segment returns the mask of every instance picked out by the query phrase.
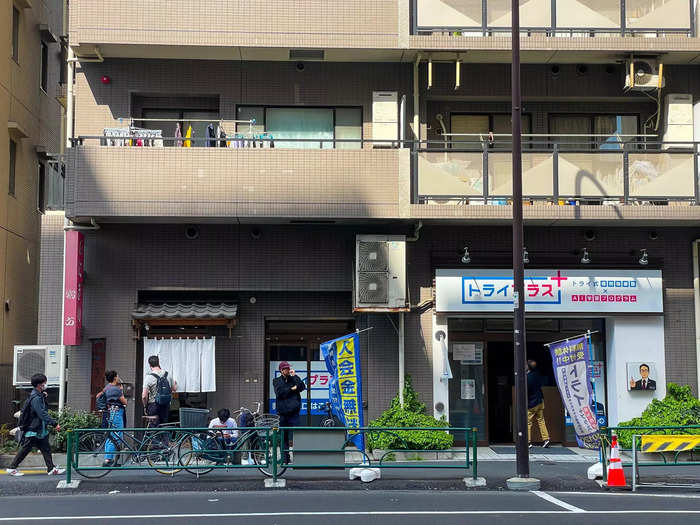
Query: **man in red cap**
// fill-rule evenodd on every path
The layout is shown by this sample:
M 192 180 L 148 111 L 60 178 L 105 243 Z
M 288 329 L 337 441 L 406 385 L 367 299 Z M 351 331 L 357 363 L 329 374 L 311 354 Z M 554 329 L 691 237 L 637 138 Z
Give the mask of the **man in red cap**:
M 281 375 L 273 380 L 273 385 L 276 396 L 276 410 L 280 417 L 280 427 L 293 427 L 299 425 L 299 415 L 301 408 L 301 397 L 300 393 L 305 389 L 305 384 L 295 373 L 288 362 L 283 361 L 278 365 Z M 291 463 L 289 451 L 290 447 L 290 431 L 284 431 L 284 463 Z

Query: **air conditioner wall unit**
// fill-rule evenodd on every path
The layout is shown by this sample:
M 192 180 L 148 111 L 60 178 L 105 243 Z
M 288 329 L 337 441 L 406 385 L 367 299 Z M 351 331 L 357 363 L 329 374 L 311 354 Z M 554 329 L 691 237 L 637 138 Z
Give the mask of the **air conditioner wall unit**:
M 356 248 L 354 284 L 354 311 L 370 311 L 385 312 L 408 311 L 406 287 L 406 236 L 384 235 L 356 235 Z
M 627 61 L 626 65 L 625 88 L 627 89 L 640 91 L 653 90 L 665 87 L 665 81 L 662 71 L 663 65 L 654 59 L 648 58 L 636 58 Z
M 31 378 L 34 374 L 41 373 L 47 376 L 47 385 L 53 387 L 59 386 L 60 369 L 62 361 L 62 345 L 14 345 L 13 373 L 13 385 L 19 387 L 31 387 Z

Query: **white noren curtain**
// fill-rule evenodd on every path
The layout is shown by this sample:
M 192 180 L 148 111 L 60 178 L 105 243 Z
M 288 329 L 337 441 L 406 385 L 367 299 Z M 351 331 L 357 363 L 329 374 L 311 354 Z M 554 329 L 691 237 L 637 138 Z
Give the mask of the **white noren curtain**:
M 153 355 L 158 356 L 161 368 L 167 371 L 177 383 L 179 392 L 211 392 L 216 391 L 215 358 L 215 337 L 204 339 L 144 339 L 144 378 L 151 372 L 148 363 L 148 358 Z

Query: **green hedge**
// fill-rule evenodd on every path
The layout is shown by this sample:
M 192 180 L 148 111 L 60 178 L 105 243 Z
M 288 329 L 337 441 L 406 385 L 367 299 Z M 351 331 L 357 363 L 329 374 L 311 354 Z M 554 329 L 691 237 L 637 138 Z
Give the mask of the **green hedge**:
M 419 401 L 417 393 L 412 387 L 411 378 L 407 375 L 404 386 L 404 408 L 401 407 L 398 394 L 392 401 L 389 408 L 378 418 L 369 423 L 369 427 L 442 427 L 449 428 L 449 424 L 444 418 L 438 419 L 425 414 L 425 405 Z M 449 449 L 453 443 L 453 436 L 447 432 L 433 431 L 410 430 L 406 431 L 367 433 L 367 445 L 370 451 L 375 449 L 390 450 L 442 450 Z
M 643 412 L 641 416 L 618 424 L 619 427 L 639 427 L 667 426 L 700 425 L 700 401 L 693 395 L 690 386 L 680 386 L 670 382 L 667 386 L 667 396 L 662 400 L 654 399 Z M 667 430 L 618 430 L 617 434 L 621 447 L 629 449 L 632 447 L 632 434 L 700 434 L 700 429 L 691 429 L 686 431 L 669 429 Z
M 91 412 L 85 411 L 74 410 L 67 406 L 60 414 L 56 411 L 50 410 L 50 416 L 57 420 L 61 428 L 60 432 L 56 432 L 55 429 L 51 429 L 51 438 L 53 450 L 57 452 L 65 452 L 67 447 L 67 431 L 82 428 L 99 428 L 101 424 L 101 420 L 99 416 Z

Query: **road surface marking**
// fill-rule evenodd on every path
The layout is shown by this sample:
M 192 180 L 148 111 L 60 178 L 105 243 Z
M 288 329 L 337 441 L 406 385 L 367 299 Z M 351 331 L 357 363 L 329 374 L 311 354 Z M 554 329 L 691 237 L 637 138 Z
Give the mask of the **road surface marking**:
M 48 516 L 40 516 L 0 517 L 0 522 L 13 521 L 57 521 L 80 520 L 111 520 L 152 519 L 165 518 L 174 519 L 194 518 L 245 518 L 268 517 L 292 517 L 307 516 L 311 517 L 328 516 L 402 516 L 445 515 L 449 516 L 457 515 L 569 515 L 573 512 L 560 510 L 531 511 L 523 510 L 479 510 L 445 511 L 426 510 L 424 511 L 325 511 L 275 512 L 221 513 L 171 514 L 128 515 Z M 605 515 L 618 514 L 630 515 L 635 514 L 645 515 L 654 514 L 675 514 L 700 515 L 700 510 L 592 510 L 584 513 Z
M 46 469 L 42 469 L 40 470 L 21 470 L 19 471 L 26 475 L 31 475 L 42 474 L 46 475 L 47 473 Z M 7 470 L 2 469 L 4 470 L 0 471 L 0 475 L 11 475 L 5 471 Z
M 575 513 L 585 513 L 586 511 L 578 507 L 569 504 L 544 492 L 538 491 L 531 491 L 531 493 L 551 503 Z
M 671 498 L 694 499 L 700 499 L 700 495 L 669 494 L 647 493 L 625 493 L 595 492 L 574 492 L 554 491 L 553 494 L 571 495 L 576 496 L 582 495 L 603 496 L 615 497 L 624 496 L 651 497 Z

